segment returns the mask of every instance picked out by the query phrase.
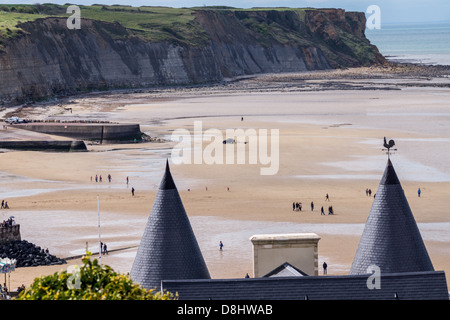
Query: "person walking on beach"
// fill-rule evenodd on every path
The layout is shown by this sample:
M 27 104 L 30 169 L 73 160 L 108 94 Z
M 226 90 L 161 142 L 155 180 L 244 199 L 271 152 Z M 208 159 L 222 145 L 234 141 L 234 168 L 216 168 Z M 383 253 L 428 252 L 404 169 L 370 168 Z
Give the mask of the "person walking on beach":
M 104 242 L 103 247 L 103 253 L 104 255 L 108 254 L 106 242 L 105 244 Z
M 421 195 L 421 190 L 419 186 L 418 193 L 418 197 L 422 196 Z
M 321 210 L 321 215 L 326 215 L 324 213 L 324 209 L 322 205 Z
M 292 205 L 293 207 L 293 211 L 295 211 L 296 207 L 296 205 L 294 201 Z
M 6 201 L 2 200 L 1 207 L 2 210 L 4 207 L 4 202 Z
M 311 211 L 314 211 L 314 204 L 312 200 L 311 203 Z
M 111 181 L 111 176 L 112 175 L 108 174 L 108 179 L 110 183 Z
M 325 201 L 330 201 L 329 198 L 329 196 L 327 192 L 325 199 Z
M 134 196 L 135 189 L 133 188 L 135 187 L 132 187 L 131 192 L 132 192 L 132 196 Z
M 223 245 L 222 241 L 220 241 L 219 246 L 219 250 L 222 251 L 223 247 Z

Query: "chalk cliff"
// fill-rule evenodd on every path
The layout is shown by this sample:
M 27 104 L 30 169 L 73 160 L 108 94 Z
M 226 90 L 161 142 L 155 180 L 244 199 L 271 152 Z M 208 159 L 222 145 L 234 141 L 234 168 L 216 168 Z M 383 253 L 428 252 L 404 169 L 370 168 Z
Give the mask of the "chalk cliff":
M 189 84 L 212 83 L 232 77 L 262 73 L 287 72 L 361 66 L 384 63 L 384 59 L 375 47 L 364 36 L 366 18 L 363 13 L 349 12 L 339 9 L 309 10 L 225 10 L 203 9 L 193 11 L 194 18 L 191 24 L 200 31 L 197 43 L 183 41 L 183 35 L 178 34 L 167 40 L 154 41 L 137 36 L 118 22 L 114 23 L 90 19 L 82 19 L 82 29 L 68 30 L 65 17 L 49 17 L 19 24 L 23 32 L 5 42 L 0 53 L 0 104 L 20 103 L 53 97 L 73 94 L 81 91 Z

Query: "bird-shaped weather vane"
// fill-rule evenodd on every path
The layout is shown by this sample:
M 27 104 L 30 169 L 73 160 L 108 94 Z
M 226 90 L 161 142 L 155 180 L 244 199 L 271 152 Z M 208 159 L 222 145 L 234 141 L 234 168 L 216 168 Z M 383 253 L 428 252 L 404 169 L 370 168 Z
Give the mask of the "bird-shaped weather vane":
M 388 159 L 389 159 L 391 151 L 391 149 L 395 144 L 394 140 L 390 139 L 388 143 L 385 136 L 384 138 L 384 147 L 387 149 L 382 149 L 383 151 L 387 150 Z M 392 149 L 393 151 L 397 151 L 397 149 Z

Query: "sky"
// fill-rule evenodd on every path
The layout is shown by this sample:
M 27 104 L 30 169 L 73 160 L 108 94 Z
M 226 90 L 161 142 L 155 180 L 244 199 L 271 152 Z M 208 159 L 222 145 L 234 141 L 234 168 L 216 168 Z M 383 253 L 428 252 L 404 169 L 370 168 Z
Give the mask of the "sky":
M 54 1 L 44 0 L 41 2 L 38 0 L 26 0 L 22 1 L 14 0 L 0 0 L 0 4 L 23 4 L 46 3 L 55 3 L 60 4 L 71 3 L 81 5 L 88 5 L 96 3 L 104 4 L 108 5 L 117 4 L 139 6 L 155 6 L 184 7 L 222 5 L 230 6 L 240 8 L 263 7 L 295 7 L 332 8 L 340 8 L 350 11 L 356 11 L 365 12 L 370 5 L 377 5 L 380 9 L 381 19 L 382 23 L 406 23 L 450 21 L 450 0 L 164 0 L 115 0 L 111 1 L 97 0 L 66 0 Z

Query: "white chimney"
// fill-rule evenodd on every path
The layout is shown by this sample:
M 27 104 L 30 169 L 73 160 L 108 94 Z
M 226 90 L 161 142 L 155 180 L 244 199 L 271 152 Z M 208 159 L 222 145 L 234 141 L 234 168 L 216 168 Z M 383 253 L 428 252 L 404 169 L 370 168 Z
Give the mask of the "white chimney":
M 253 235 L 250 239 L 253 245 L 254 277 L 262 277 L 286 262 L 299 269 L 310 276 L 318 276 L 318 242 L 320 238 L 316 233 L 295 233 L 293 234 L 271 234 Z

